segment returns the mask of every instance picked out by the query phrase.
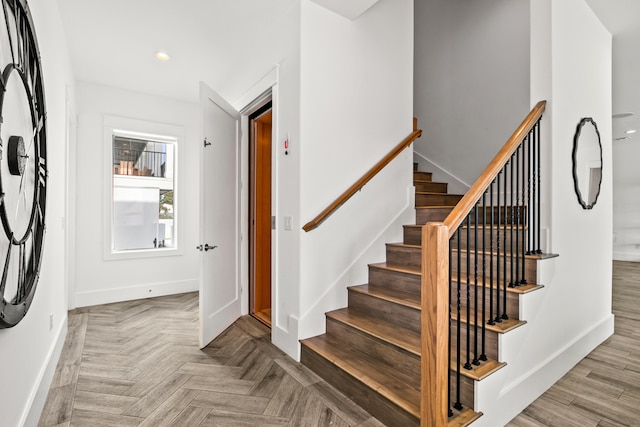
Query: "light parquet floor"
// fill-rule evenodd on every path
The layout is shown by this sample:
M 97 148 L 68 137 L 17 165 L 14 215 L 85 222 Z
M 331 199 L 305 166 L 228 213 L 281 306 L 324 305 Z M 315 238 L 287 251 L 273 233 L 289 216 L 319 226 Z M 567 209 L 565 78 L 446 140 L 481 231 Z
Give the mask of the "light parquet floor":
M 197 340 L 198 314 L 196 293 L 82 308 L 70 312 L 68 334 L 39 426 L 348 426 L 370 427 L 383 425 L 307 369 L 291 359 L 270 343 L 269 330 L 251 317 L 243 317 L 203 350 L 198 349 Z M 615 333 L 546 392 L 509 423 L 507 427 L 601 427 L 640 426 L 640 263 L 613 262 L 613 312 L 615 316 Z
M 579 363 L 568 373 L 508 424 L 508 427 L 603 427 L 640 426 L 640 263 L 613 261 L 613 285 L 612 310 L 615 316 L 615 329 L 614 334 Z
M 69 312 L 69 329 L 61 356 L 39 424 L 40 427 L 87 426 L 348 426 L 370 427 L 383 425 L 307 369 L 286 355 L 270 343 L 270 331 L 255 319 L 244 316 L 202 351 L 198 347 L 198 293 L 184 294 L 83 308 Z

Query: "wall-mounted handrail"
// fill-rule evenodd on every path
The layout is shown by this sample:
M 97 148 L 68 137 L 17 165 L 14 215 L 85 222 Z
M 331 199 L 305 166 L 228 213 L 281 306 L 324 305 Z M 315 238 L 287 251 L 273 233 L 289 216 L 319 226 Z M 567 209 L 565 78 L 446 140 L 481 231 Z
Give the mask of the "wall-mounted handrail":
M 402 152 L 406 148 L 418 138 L 422 135 L 422 130 L 417 129 L 417 119 L 414 118 L 414 130 L 366 173 L 345 191 L 319 214 L 313 219 L 303 226 L 303 230 L 308 232 L 316 228 L 332 214 L 343 204 L 375 176 L 379 172 Z
M 541 117 L 546 107 L 546 101 L 539 101 L 485 169 L 480 176 L 444 221 L 445 225 L 449 226 L 450 238 L 467 216 L 504 166 L 509 160 L 513 154 Z

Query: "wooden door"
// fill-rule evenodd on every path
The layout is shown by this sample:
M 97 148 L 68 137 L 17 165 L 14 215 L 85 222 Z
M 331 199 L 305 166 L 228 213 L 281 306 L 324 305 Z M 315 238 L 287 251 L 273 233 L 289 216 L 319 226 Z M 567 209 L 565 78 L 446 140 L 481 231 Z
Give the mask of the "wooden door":
M 271 192 L 272 118 L 271 103 L 269 103 L 250 116 L 250 216 L 249 220 L 250 230 L 249 252 L 250 256 L 250 313 L 267 325 L 271 327 L 271 265 L 272 261 L 271 246 L 272 221 L 271 198 Z

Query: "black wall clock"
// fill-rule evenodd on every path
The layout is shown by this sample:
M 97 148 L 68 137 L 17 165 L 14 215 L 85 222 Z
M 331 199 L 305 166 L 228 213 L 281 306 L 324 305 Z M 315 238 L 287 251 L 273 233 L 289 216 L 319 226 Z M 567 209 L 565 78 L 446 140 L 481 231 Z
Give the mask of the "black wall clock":
M 47 179 L 46 116 L 43 81 L 40 57 L 32 20 L 26 0 L 2 0 L 2 11 L 0 18 L 0 216 L 3 229 L 0 233 L 0 266 L 1 271 L 0 286 L 0 328 L 11 328 L 24 318 L 34 297 L 41 264 L 45 229 L 46 189 Z

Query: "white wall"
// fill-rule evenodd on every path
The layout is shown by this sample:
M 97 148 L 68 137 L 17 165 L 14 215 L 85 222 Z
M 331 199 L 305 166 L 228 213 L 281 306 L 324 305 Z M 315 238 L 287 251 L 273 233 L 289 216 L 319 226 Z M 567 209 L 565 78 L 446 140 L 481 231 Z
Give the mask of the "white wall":
M 638 213 L 640 209 L 640 186 L 635 160 L 640 157 L 640 147 L 637 141 L 631 140 L 614 141 L 613 152 L 613 162 L 614 166 L 613 179 L 615 183 L 613 205 L 613 231 L 614 235 L 613 246 L 613 258 L 617 260 L 632 261 L 636 262 L 640 261 L 640 217 Z
M 479 2 L 456 0 L 421 0 L 415 2 L 415 41 L 414 112 L 424 136 L 415 144 L 416 161 L 421 163 L 421 169 L 440 173 L 459 191 L 471 185 L 530 110 L 529 103 L 529 0 L 487 0 Z
M 78 82 L 77 87 L 77 100 L 78 118 L 76 218 L 76 283 L 75 306 L 83 306 L 197 290 L 199 269 L 199 252 L 195 250 L 199 236 L 199 142 L 200 134 L 198 104 L 156 97 L 110 87 Z M 103 255 L 104 246 L 111 244 L 103 239 L 103 223 L 110 220 L 110 213 L 103 204 L 104 136 L 104 115 L 183 127 L 185 138 L 178 145 L 178 186 L 176 195 L 178 203 L 177 221 L 180 247 L 184 250 L 178 255 L 135 259 L 105 259 Z
M 480 400 L 477 408 L 485 414 L 477 425 L 488 426 L 503 425 L 542 393 L 613 332 L 613 316 L 611 312 L 612 251 L 611 246 L 612 211 L 611 87 L 611 36 L 583 0 L 545 1 L 531 1 L 532 37 L 531 105 L 541 98 L 549 100 L 542 124 L 543 188 L 545 225 L 549 227 L 551 252 L 559 254 L 558 258 L 542 262 L 538 280 L 546 287 L 521 299 L 521 311 L 528 324 L 501 338 L 501 360 L 507 362 L 507 366 L 478 385 Z M 574 132 L 581 117 L 593 117 L 599 128 L 603 147 L 603 178 L 600 196 L 593 210 L 582 210 L 574 193 L 571 158 Z
M 73 79 L 60 18 L 55 3 L 47 0 L 30 0 L 29 4 L 41 53 L 47 112 L 48 160 L 49 179 L 47 185 L 47 229 L 41 273 L 32 306 L 23 320 L 13 328 L 0 330 L 0 373 L 4 386 L 0 388 L 0 406 L 2 414 L 2 425 L 12 426 L 35 425 L 39 417 L 66 333 L 65 270 L 65 233 L 63 227 L 65 220 L 66 118 L 66 95 L 67 87 L 73 94 Z M 50 328 L 50 315 L 54 317 Z
M 294 229 L 298 230 L 314 217 L 412 131 L 413 0 L 381 0 L 352 22 L 308 0 L 302 2 L 301 71 L 301 130 L 299 151 L 301 156 L 300 217 Z M 297 339 L 324 332 L 324 311 L 346 306 L 346 286 L 366 283 L 367 263 L 384 261 L 384 241 L 401 241 L 402 224 L 415 222 L 410 191 L 412 172 L 412 156 L 409 149 L 318 228 L 307 233 L 298 231 L 301 240 L 300 277 L 286 291 L 299 287 L 299 305 L 279 314 L 277 321 L 297 330 Z

